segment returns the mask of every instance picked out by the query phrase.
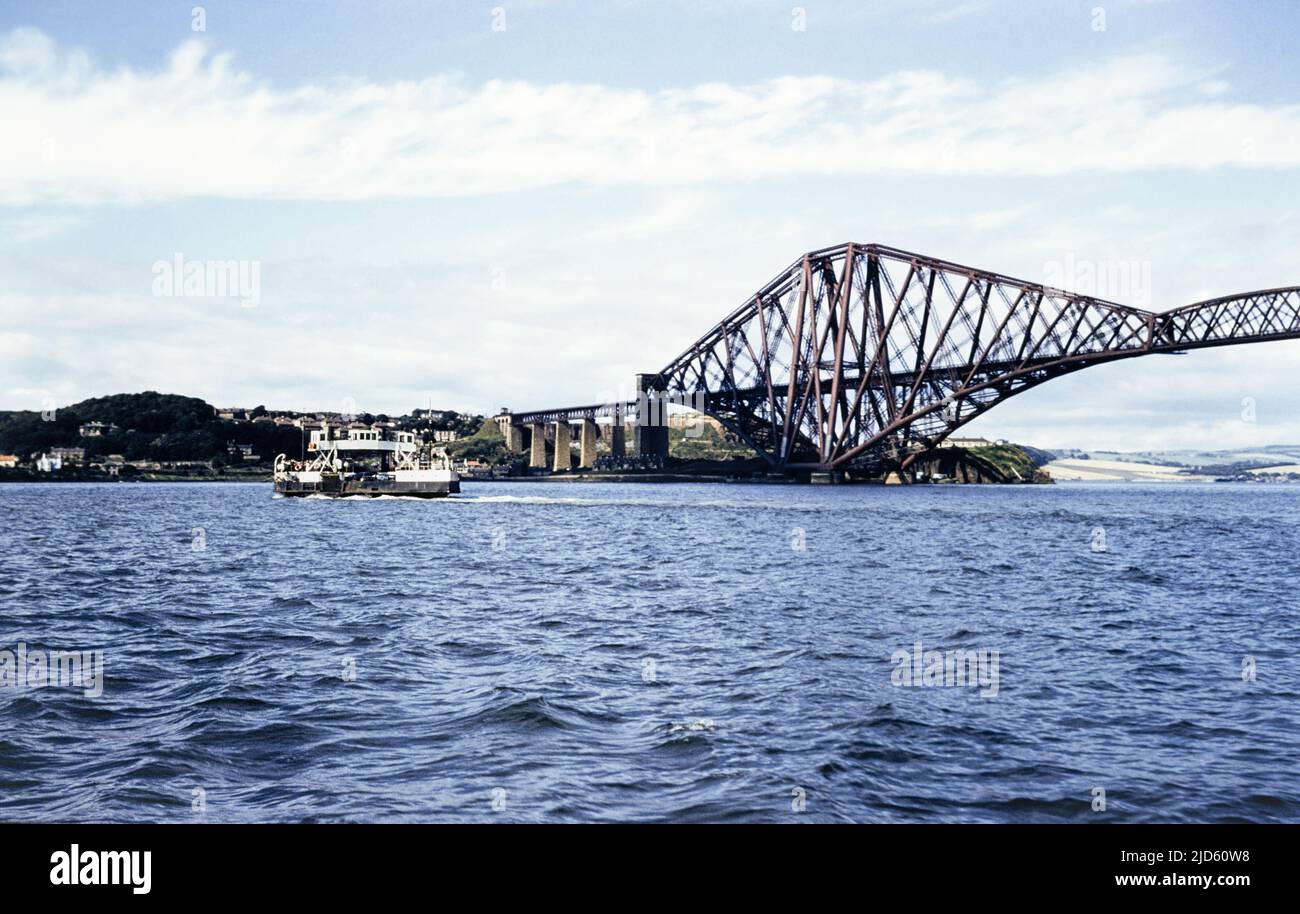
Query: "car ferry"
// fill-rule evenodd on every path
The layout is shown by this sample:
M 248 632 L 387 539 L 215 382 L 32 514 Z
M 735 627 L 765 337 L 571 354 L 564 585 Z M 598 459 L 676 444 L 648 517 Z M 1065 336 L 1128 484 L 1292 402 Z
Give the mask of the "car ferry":
M 275 494 L 286 496 L 320 495 L 333 497 L 394 495 L 433 498 L 460 493 L 459 477 L 446 458 L 437 457 L 412 433 L 383 427 L 358 425 L 334 427 L 327 423 L 320 429 L 313 429 L 307 447 L 308 459 L 295 462 L 282 453 L 275 460 L 273 478 Z

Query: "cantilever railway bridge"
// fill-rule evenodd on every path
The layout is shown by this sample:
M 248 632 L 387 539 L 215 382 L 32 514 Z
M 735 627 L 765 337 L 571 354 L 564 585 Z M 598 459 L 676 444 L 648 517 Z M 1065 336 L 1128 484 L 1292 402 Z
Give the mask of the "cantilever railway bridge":
M 533 463 L 538 466 L 538 432 L 552 422 L 567 467 L 570 422 L 582 422 L 583 465 L 595 451 L 596 418 L 609 416 L 615 454 L 622 453 L 623 416 L 634 421 L 639 452 L 666 455 L 667 436 L 655 398 L 688 403 L 704 411 L 756 450 L 774 470 L 869 471 L 904 469 L 958 428 L 1005 399 L 1064 374 L 1106 362 L 1149 354 L 1300 337 L 1300 286 L 1231 295 L 1156 313 L 875 244 L 849 244 L 807 252 L 659 371 L 637 376 L 638 401 L 504 414 L 497 418 L 516 449 L 522 448 L 521 428 L 533 429 Z

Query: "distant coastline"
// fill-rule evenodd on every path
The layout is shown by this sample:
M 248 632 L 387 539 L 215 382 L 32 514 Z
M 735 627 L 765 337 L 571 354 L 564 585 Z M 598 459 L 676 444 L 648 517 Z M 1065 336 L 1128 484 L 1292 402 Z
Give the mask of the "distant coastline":
M 1103 484 L 1107 483 L 1136 482 L 1173 485 L 1193 483 L 1236 482 L 1255 484 L 1300 484 L 1300 461 L 1289 452 L 1300 453 L 1300 449 L 1279 446 L 1258 451 L 1222 452 L 1211 455 L 1160 455 L 1095 453 L 1055 457 L 1042 468 L 1059 482 Z M 1268 452 L 1277 450 L 1277 457 Z

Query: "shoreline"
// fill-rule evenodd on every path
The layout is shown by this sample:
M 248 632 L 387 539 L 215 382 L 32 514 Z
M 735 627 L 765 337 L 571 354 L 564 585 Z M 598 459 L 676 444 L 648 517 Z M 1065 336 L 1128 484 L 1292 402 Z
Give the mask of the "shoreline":
M 799 480 L 792 478 L 752 478 L 668 473 L 664 474 L 571 474 L 548 476 L 461 477 L 461 483 L 516 483 L 539 482 L 594 483 L 605 482 L 674 483 L 708 482 L 713 483 L 778 484 L 797 484 Z M 264 477 L 226 476 L 145 478 L 123 479 L 101 478 L 44 478 L 0 479 L 0 483 L 21 484 L 63 483 L 116 484 L 132 485 L 144 484 L 199 483 L 207 484 L 244 483 L 273 484 L 273 477 L 269 474 Z

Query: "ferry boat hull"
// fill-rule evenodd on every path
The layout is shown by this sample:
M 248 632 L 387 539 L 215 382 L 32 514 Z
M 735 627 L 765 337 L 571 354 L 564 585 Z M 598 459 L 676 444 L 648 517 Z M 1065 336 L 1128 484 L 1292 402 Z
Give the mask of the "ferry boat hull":
M 274 490 L 277 494 L 288 497 L 303 497 L 314 495 L 333 497 L 368 496 L 375 497 L 386 495 L 409 497 L 437 498 L 460 493 L 459 479 L 408 481 L 376 478 L 344 479 L 335 476 L 313 481 L 288 478 L 275 481 Z

